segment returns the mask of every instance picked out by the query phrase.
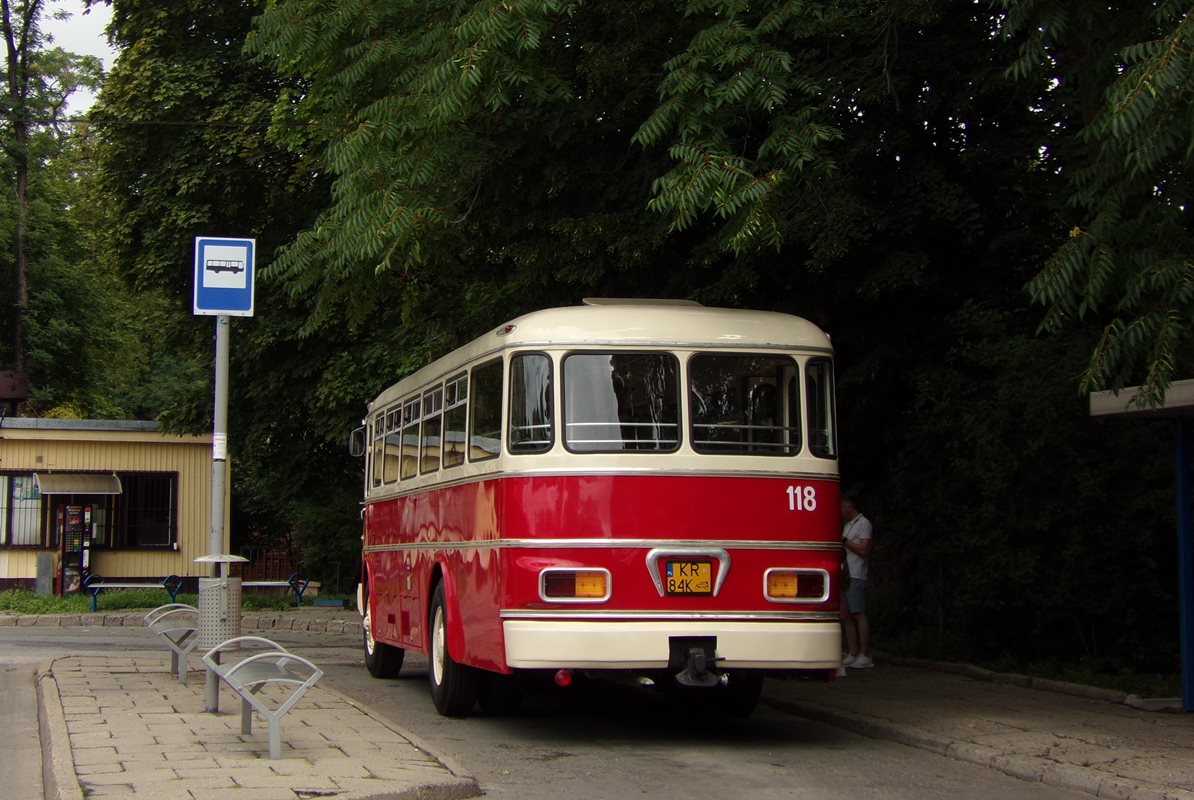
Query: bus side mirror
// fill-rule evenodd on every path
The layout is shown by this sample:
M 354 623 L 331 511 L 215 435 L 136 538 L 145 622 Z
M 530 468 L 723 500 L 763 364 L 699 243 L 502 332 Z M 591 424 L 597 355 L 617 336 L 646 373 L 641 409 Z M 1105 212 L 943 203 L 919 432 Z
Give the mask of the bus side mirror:
M 365 427 L 363 426 L 357 428 L 350 433 L 349 440 L 349 452 L 354 457 L 360 457 L 365 455 L 366 449 Z

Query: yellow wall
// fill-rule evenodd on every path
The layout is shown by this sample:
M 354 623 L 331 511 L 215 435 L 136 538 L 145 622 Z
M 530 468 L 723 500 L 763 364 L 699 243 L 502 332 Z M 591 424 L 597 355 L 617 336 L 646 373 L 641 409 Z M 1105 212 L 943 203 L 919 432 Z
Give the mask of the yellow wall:
M 36 554 L 43 551 L 21 549 L 17 550 L 8 550 L 0 549 L 0 579 L 31 578 L 36 576 Z
M 178 472 L 178 547 L 176 551 L 144 550 L 93 551 L 91 569 L 109 578 L 161 578 L 171 574 L 182 576 L 208 576 L 208 566 L 194 563 L 194 559 L 209 553 L 211 502 L 211 436 L 178 436 L 159 433 L 146 423 L 20 420 L 9 419 L 0 426 L 0 470 L 20 472 Z M 0 579 L 36 577 L 36 550 L 0 549 Z M 228 523 L 225 519 L 223 552 L 228 552 Z M 16 427 L 20 425 L 36 425 L 40 427 Z

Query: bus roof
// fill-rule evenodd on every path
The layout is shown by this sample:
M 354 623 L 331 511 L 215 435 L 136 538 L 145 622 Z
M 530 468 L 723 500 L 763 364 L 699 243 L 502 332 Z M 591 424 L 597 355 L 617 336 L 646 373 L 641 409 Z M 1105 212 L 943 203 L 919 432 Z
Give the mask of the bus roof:
M 485 333 L 471 342 L 419 370 L 383 392 L 370 407 L 379 402 L 389 403 L 420 385 L 487 354 L 510 348 L 610 345 L 622 347 L 651 346 L 749 349 L 753 348 L 814 350 L 828 353 L 833 350 L 828 336 L 809 320 L 783 313 L 706 307 L 685 301 L 638 299 L 591 299 L 585 305 L 545 309 L 528 313 Z

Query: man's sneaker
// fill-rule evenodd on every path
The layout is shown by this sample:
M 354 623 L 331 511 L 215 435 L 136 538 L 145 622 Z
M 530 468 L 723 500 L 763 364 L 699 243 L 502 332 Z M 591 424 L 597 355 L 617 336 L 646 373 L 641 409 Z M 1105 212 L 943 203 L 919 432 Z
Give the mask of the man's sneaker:
M 847 674 L 846 667 L 842 666 L 838 666 L 836 673 L 836 677 L 845 677 Z
M 859 657 L 857 654 L 848 654 L 842 658 L 841 663 L 843 667 L 849 667 L 854 664 Z
M 866 669 L 874 667 L 874 662 L 870 657 L 864 654 L 860 654 L 847 665 L 853 669 Z

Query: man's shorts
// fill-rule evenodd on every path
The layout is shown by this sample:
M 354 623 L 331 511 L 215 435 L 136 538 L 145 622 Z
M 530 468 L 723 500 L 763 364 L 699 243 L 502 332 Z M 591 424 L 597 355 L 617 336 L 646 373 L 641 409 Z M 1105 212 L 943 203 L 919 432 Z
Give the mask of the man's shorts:
M 867 581 L 863 579 L 851 578 L 849 582 L 849 586 L 843 597 L 844 603 L 847 611 L 852 614 L 866 614 L 866 595 Z

